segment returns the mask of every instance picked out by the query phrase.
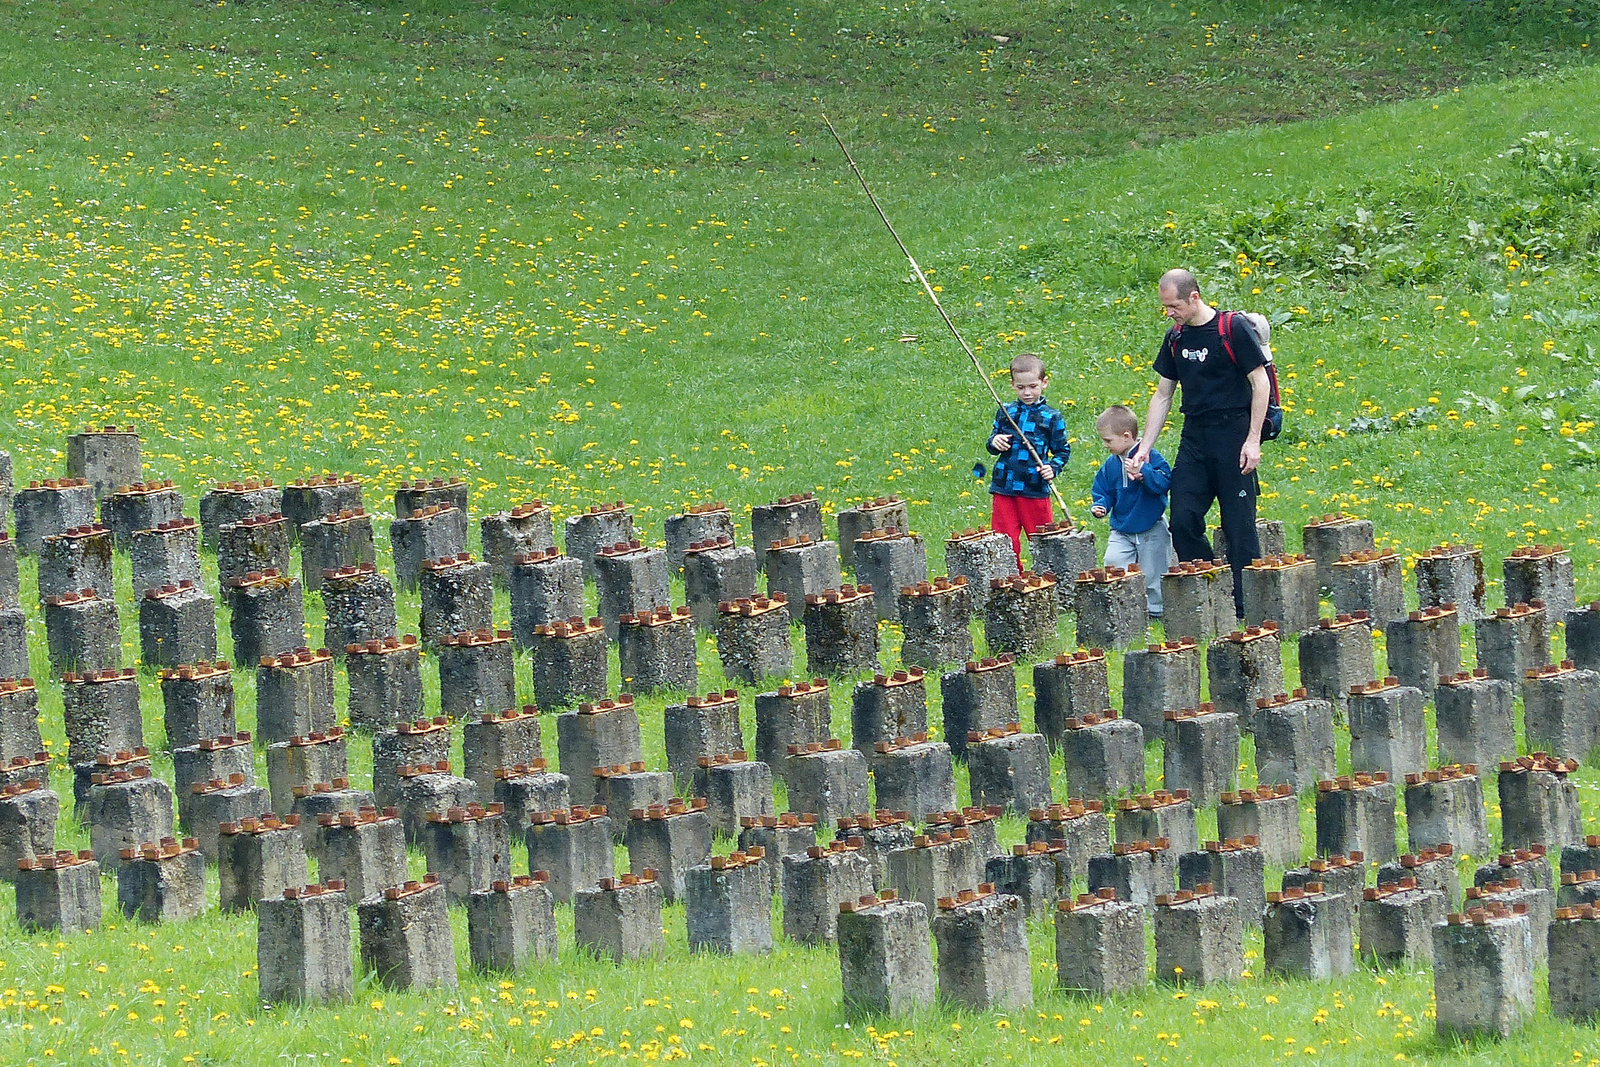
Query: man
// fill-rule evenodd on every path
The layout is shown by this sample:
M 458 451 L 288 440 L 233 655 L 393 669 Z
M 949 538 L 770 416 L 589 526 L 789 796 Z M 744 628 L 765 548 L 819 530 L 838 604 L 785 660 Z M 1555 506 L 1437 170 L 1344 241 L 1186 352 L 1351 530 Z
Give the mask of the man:
M 1183 386 L 1183 425 L 1170 487 L 1169 521 L 1174 550 L 1180 561 L 1214 559 L 1206 531 L 1206 515 L 1216 499 L 1233 575 L 1236 614 L 1243 619 L 1241 570 L 1261 553 L 1256 528 L 1257 467 L 1260 461 L 1260 439 L 1270 393 L 1265 358 L 1251 326 L 1241 315 L 1230 316 L 1230 334 L 1225 345 L 1219 331 L 1219 314 L 1202 299 L 1193 273 L 1180 268 L 1167 271 L 1159 281 L 1158 295 L 1171 326 L 1153 364 L 1159 383 L 1150 401 L 1143 435 L 1133 458 L 1143 464 L 1167 420 L 1176 387 Z

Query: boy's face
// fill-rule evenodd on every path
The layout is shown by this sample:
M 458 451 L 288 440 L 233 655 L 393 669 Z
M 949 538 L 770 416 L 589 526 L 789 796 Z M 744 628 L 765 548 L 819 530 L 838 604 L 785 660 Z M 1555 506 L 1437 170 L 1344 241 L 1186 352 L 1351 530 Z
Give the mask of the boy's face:
M 1020 372 L 1011 374 L 1011 384 L 1019 400 L 1026 405 L 1031 405 L 1040 400 L 1047 384 L 1047 379 L 1040 374 L 1029 372 Z
M 1110 453 L 1121 456 L 1125 455 L 1136 443 L 1136 438 L 1132 433 L 1126 432 L 1116 433 L 1100 432 L 1099 436 L 1103 443 Z

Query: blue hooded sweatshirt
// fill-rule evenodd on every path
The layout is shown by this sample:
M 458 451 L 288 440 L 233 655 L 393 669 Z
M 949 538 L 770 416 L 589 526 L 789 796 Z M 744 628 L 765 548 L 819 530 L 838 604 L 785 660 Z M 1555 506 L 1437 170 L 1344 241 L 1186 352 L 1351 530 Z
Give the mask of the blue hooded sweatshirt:
M 1097 471 L 1091 486 L 1091 504 L 1107 509 L 1110 528 L 1128 534 L 1144 533 L 1162 518 L 1167 506 L 1172 473 L 1169 463 L 1157 452 L 1152 451 L 1142 470 L 1143 480 L 1131 480 L 1125 476 L 1122 456 L 1111 454 Z

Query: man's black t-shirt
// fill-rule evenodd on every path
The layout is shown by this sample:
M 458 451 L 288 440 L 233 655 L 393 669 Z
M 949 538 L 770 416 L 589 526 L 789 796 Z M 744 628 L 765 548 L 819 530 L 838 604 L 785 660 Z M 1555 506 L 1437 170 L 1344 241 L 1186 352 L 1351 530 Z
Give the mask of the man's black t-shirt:
M 1222 344 L 1219 329 L 1222 317 L 1219 313 L 1200 326 L 1183 326 L 1176 332 L 1169 329 L 1152 367 L 1161 376 L 1178 382 L 1182 389 L 1181 412 L 1186 418 L 1210 421 L 1248 414 L 1251 405 L 1252 391 L 1248 378 L 1250 372 L 1266 363 L 1253 329 L 1241 314 L 1230 315 L 1230 336 L 1233 359 Z

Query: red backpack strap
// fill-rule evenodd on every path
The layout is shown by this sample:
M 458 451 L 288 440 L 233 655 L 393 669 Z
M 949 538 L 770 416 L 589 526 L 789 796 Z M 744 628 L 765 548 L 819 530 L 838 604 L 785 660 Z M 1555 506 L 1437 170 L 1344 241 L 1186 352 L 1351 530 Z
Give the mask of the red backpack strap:
M 1231 342 L 1231 334 L 1234 312 L 1230 311 L 1222 311 L 1218 313 L 1219 323 L 1219 333 L 1222 344 L 1231 361 L 1237 366 L 1237 360 Z

